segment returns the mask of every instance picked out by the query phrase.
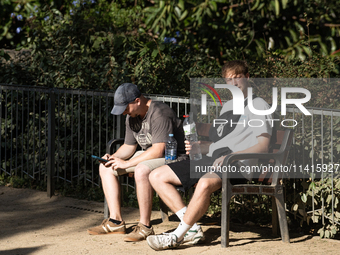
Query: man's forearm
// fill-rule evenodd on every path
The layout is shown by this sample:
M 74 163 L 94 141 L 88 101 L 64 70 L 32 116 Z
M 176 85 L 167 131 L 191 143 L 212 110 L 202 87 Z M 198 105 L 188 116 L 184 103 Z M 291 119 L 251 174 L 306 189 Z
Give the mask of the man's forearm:
M 127 161 L 128 167 L 132 167 L 144 161 L 152 159 L 160 158 L 164 156 L 165 144 L 164 146 L 160 145 L 151 145 L 153 146 L 138 156 L 131 159 Z
M 119 147 L 119 148 L 112 156 L 125 160 L 129 158 L 135 153 L 137 146 L 138 145 L 131 145 L 123 144 L 123 145 Z

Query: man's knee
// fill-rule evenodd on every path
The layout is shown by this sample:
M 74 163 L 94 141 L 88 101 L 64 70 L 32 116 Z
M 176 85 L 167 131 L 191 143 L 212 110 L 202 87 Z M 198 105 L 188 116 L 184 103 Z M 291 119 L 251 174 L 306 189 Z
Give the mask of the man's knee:
M 153 186 L 157 184 L 158 183 L 162 182 L 162 173 L 161 168 L 157 168 L 151 172 L 149 176 L 149 180 L 150 182 Z
M 197 184 L 196 189 L 199 192 L 207 192 L 211 194 L 212 193 L 220 188 L 221 188 L 222 180 L 219 178 L 201 178 Z
M 113 175 L 113 171 L 112 168 L 108 167 L 105 167 L 104 164 L 100 164 L 99 169 L 99 173 L 101 177 L 108 175 Z
M 135 167 L 134 174 L 135 180 L 136 182 L 144 180 L 148 180 L 149 178 L 150 172 L 151 172 L 149 167 L 145 165 L 141 164 L 139 164 Z
M 171 183 L 171 178 L 169 176 L 168 168 L 170 168 L 166 165 L 159 167 L 154 170 L 150 173 L 149 178 L 150 183 L 154 186 L 157 185 L 161 185 L 164 183 Z

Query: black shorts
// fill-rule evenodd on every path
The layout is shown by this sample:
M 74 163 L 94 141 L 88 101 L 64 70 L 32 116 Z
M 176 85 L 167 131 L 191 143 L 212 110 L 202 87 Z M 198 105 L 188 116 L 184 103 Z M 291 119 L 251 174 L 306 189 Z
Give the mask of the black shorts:
M 202 156 L 204 157 L 200 160 L 195 161 L 191 160 L 185 160 L 173 163 L 168 164 L 168 165 L 177 176 L 182 184 L 182 186 L 177 186 L 178 190 L 185 191 L 189 189 L 197 183 L 201 177 L 197 178 L 191 176 L 190 169 L 191 169 L 195 168 L 196 164 L 198 166 L 204 166 L 208 167 L 212 166 L 213 162 L 214 162 L 213 158 L 205 156 Z M 237 174 L 236 179 L 234 175 L 232 179 L 230 179 L 231 184 L 236 185 L 234 184 L 246 183 L 248 180 L 244 178 L 241 174 Z M 214 172 L 219 176 L 222 180 L 222 173 L 220 172 Z M 237 165 L 237 163 L 234 164 Z

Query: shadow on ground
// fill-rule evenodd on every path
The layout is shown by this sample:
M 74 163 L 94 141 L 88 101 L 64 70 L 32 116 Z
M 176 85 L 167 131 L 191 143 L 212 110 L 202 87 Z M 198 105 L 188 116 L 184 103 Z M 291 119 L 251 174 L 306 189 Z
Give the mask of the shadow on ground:
M 45 192 L 27 189 L 17 189 L 1 186 L 0 187 L 0 240 L 5 240 L 5 239 L 23 232 L 30 232 L 33 236 L 36 231 L 45 228 L 49 228 L 53 234 L 54 229 L 63 222 L 83 217 L 83 215 L 89 213 L 88 211 L 71 209 L 76 206 L 77 200 L 56 196 L 48 198 Z M 98 219 L 102 219 L 102 214 L 96 213 Z M 89 202 L 89 207 L 91 207 L 91 202 Z
M 62 246 L 66 254 L 76 246 L 69 242 L 77 242 L 77 247 L 85 252 L 91 248 L 109 249 L 108 244 L 117 244 L 121 249 L 125 249 L 123 236 L 107 237 L 89 236 L 86 232 L 87 228 L 100 224 L 103 219 L 103 204 L 101 203 L 56 196 L 48 198 L 45 192 L 26 189 L 17 189 L 0 186 L 0 249 L 8 248 L 0 252 L 2 254 L 45 254 L 46 250 L 52 251 Z M 230 228 L 230 247 L 244 249 L 255 245 L 271 245 L 275 247 L 282 244 L 281 237 L 273 236 L 271 227 L 249 226 L 238 223 L 232 222 Z M 203 218 L 200 222 L 205 233 L 206 241 L 198 246 L 203 249 L 220 249 L 221 245 L 220 239 L 221 235 L 220 219 Z M 176 215 L 171 215 L 168 222 L 162 223 L 159 212 L 153 212 L 153 217 L 151 223 L 154 227 L 156 234 L 172 231 L 178 226 L 179 220 Z M 127 233 L 131 232 L 139 219 L 138 208 L 121 208 L 127 225 Z M 307 245 L 312 236 L 290 232 L 291 242 Z M 144 241 L 128 247 L 143 247 L 150 250 Z M 179 250 L 187 248 L 184 244 Z
M 36 246 L 38 247 L 21 248 L 12 249 L 4 251 L 5 250 L 0 250 L 0 254 L 5 255 L 26 255 L 33 254 L 37 252 L 38 252 L 43 249 L 47 247 L 45 246 Z

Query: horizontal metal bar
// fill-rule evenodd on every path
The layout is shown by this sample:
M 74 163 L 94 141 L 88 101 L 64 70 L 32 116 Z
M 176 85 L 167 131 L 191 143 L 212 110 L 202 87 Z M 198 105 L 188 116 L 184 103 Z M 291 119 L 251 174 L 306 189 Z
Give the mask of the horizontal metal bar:
M 6 90 L 18 90 L 22 91 L 39 92 L 50 93 L 52 92 L 57 94 L 84 95 L 88 95 L 105 96 L 114 97 L 114 92 L 112 91 L 108 91 L 84 90 L 68 89 L 54 88 L 42 87 L 34 86 L 14 85 L 0 84 L 1 89 Z
M 59 179 L 60 179 L 69 183 L 73 183 L 71 181 L 63 177 L 59 176 L 58 180 Z
M 324 217 L 330 220 L 339 225 L 340 225 L 340 222 L 333 220 L 332 218 L 325 215 L 324 216 Z
M 323 210 L 321 209 L 318 209 L 314 210 L 314 212 L 321 211 Z M 313 209 L 312 211 L 305 212 L 308 214 L 313 213 Z
M 129 184 L 125 183 L 121 183 L 122 186 L 131 187 L 129 188 L 135 189 L 135 187 Z M 128 179 L 131 177 L 127 177 Z
M 52 88 L 43 87 L 33 86 L 15 85 L 0 84 L 1 89 L 8 90 L 15 90 L 26 91 L 43 92 L 48 93 L 51 89 Z
M 304 107 L 312 111 L 311 114 L 317 115 L 332 116 L 340 116 L 340 110 L 338 109 L 321 108 L 317 107 Z M 287 112 L 303 113 L 297 108 L 295 107 L 289 107 L 288 105 L 287 110 Z M 280 106 L 278 106 L 277 109 L 280 109 Z M 278 110 L 275 111 L 279 112 Z
M 98 187 L 99 187 L 99 184 L 98 184 L 94 182 L 90 179 L 86 178 L 87 181 L 92 184 Z
M 1 168 L 0 169 L 1 171 L 6 173 L 7 174 L 11 176 L 11 173 L 6 171 L 5 169 Z
M 114 97 L 114 92 L 110 91 L 102 91 L 84 90 L 80 90 L 62 89 L 53 89 L 53 91 L 57 94 L 61 94 L 78 95 L 83 95 L 92 96 L 94 95 L 99 96 L 103 96 Z
M 29 177 L 33 179 L 35 179 L 34 176 L 33 176 L 26 171 L 23 171 L 23 173 L 27 175 Z
M 154 100 L 167 102 L 178 103 L 190 103 L 190 99 L 185 97 L 171 96 L 162 96 L 151 94 L 145 94 L 145 96 L 149 98 Z

